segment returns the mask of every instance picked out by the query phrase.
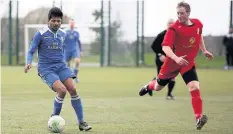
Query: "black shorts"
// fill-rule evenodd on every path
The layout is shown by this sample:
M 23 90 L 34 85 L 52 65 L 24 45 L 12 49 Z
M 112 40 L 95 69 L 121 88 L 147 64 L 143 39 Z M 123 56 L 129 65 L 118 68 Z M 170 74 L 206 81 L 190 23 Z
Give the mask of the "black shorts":
M 198 77 L 196 72 L 196 68 L 193 66 L 189 71 L 185 72 L 182 76 L 183 79 L 186 84 L 186 86 L 189 82 L 194 81 L 198 81 Z M 159 79 L 158 77 L 157 82 L 158 84 L 162 86 L 166 86 L 170 81 L 170 80 L 174 78 L 166 79 Z

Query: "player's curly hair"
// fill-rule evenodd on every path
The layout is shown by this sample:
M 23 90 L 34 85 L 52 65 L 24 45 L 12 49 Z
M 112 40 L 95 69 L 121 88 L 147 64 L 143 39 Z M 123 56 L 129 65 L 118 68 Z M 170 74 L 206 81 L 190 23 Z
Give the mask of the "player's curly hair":
M 187 2 L 181 1 L 183 2 L 179 2 L 177 5 L 177 8 L 182 7 L 184 7 L 187 13 L 188 11 L 190 13 L 191 12 L 191 8 L 189 4 Z
M 54 8 L 51 8 L 48 14 L 48 20 L 49 20 L 53 17 L 60 17 L 62 19 L 63 18 L 63 14 L 60 8 L 56 7 L 52 7 Z

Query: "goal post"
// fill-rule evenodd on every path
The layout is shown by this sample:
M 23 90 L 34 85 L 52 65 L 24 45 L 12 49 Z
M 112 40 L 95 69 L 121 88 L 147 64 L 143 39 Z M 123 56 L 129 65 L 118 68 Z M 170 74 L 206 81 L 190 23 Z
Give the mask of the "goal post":
M 98 24 L 93 25 L 87 24 L 89 25 L 78 25 L 78 27 L 76 29 L 79 31 L 80 35 L 80 39 L 82 43 L 83 55 L 81 58 L 81 62 L 80 66 L 95 67 L 100 67 L 100 53 L 95 53 L 92 51 L 100 51 L 100 48 L 93 48 L 93 42 L 95 42 L 97 37 L 96 33 L 91 30 L 90 28 L 98 28 L 101 26 Z M 24 27 L 24 40 L 25 48 L 24 46 L 25 56 L 25 64 L 26 64 L 28 49 L 29 51 L 30 42 L 34 35 L 36 31 L 37 31 L 42 28 L 47 26 L 47 24 L 25 24 Z M 36 52 L 33 59 L 32 65 L 35 66 L 37 65 L 37 61 L 38 53 Z M 62 24 L 61 27 L 63 29 L 68 29 L 70 25 L 66 24 Z M 106 48 L 104 52 L 107 57 L 107 50 Z M 103 29 L 107 30 L 107 26 L 103 26 L 106 27 Z M 99 49 L 97 50 L 92 50 L 94 49 Z M 105 37 L 106 39 L 104 40 L 107 40 L 107 38 Z M 107 46 L 106 44 L 105 46 Z

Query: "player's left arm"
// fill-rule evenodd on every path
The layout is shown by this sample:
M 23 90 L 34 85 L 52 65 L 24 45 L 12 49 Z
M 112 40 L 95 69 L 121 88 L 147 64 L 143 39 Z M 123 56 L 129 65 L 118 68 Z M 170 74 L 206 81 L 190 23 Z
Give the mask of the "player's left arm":
M 203 36 L 201 36 L 200 47 L 200 48 L 205 56 L 210 60 L 213 60 L 214 57 L 212 53 L 211 53 L 206 49 Z
M 201 27 L 201 34 L 200 32 L 201 36 L 200 43 L 200 48 L 205 56 L 210 60 L 212 60 L 214 57 L 206 48 L 204 40 L 202 33 L 202 30 L 203 26 L 201 22 L 199 20 Z
M 80 51 L 81 53 L 82 51 L 82 45 L 80 39 L 77 40 L 79 41 L 77 41 L 79 45 Z
M 80 52 L 82 53 L 82 44 L 80 39 L 80 35 L 79 32 L 77 32 L 78 36 L 77 41 Z M 81 55 L 82 55 L 82 54 L 81 53 Z
M 203 36 L 201 34 L 200 46 L 200 50 L 201 48 L 202 52 L 207 51 L 204 40 Z

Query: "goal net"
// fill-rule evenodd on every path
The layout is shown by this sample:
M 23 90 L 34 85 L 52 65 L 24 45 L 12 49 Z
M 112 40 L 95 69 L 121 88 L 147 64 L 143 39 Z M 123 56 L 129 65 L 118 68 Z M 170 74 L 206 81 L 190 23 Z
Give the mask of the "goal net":
M 99 67 L 100 65 L 100 48 L 93 46 L 93 41 L 95 45 L 96 44 L 96 35 L 97 37 L 96 33 L 91 30 L 91 28 L 98 28 L 101 26 L 99 25 L 78 25 L 78 27 L 76 27 L 76 30 L 78 30 L 80 34 L 80 38 L 82 45 L 82 50 L 83 50 L 82 54 L 80 67 L 81 66 Z M 30 45 L 30 43 L 36 31 L 37 31 L 42 28 L 47 26 L 47 24 L 25 24 L 24 29 L 24 34 L 25 54 L 25 62 L 26 64 L 27 55 Z M 37 51 L 35 55 L 34 53 L 33 63 L 32 61 L 33 66 L 36 66 L 38 61 L 38 54 Z M 65 30 L 66 28 L 67 30 L 69 26 L 68 24 L 65 24 L 61 25 L 61 28 Z M 107 30 L 107 26 L 105 26 L 104 29 Z M 101 43 L 99 42 L 97 42 L 97 43 Z M 98 46 L 100 46 L 99 44 Z M 105 53 L 107 53 L 106 51 Z

